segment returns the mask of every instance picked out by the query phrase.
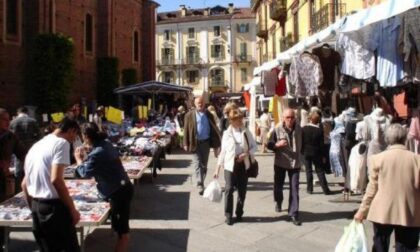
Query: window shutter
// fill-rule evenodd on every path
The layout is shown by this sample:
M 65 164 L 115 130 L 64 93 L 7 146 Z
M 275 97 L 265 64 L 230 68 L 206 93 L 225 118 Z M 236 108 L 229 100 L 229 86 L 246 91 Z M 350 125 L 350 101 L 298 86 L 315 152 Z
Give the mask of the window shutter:
M 224 45 L 221 45 L 221 58 L 224 59 L 225 57 L 225 50 Z
M 170 30 L 169 32 L 170 36 L 170 38 L 174 43 L 176 40 L 176 33 L 174 31 Z
M 214 58 L 215 58 L 215 45 L 211 45 L 211 57 Z
M 240 29 L 240 24 L 235 25 L 237 26 L 237 32 L 240 33 L 241 32 Z

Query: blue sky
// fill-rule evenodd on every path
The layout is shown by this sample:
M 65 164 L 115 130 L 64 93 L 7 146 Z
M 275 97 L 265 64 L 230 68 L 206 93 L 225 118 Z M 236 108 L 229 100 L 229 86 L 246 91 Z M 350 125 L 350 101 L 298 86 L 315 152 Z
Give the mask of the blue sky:
M 234 3 L 236 7 L 249 7 L 250 4 L 250 0 L 154 0 L 157 2 L 161 5 L 158 9 L 158 12 L 162 12 L 178 10 L 180 5 L 184 4 L 188 7 L 193 8 L 214 7 L 213 6 L 219 5 L 227 7 L 228 3 Z

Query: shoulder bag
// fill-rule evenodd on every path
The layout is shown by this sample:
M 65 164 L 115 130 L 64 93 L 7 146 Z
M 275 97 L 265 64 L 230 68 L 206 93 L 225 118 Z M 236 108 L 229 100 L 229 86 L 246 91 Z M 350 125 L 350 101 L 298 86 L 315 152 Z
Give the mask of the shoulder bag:
M 247 176 L 250 178 L 256 178 L 258 175 L 259 170 L 259 166 L 257 160 L 252 161 L 251 156 L 252 155 L 249 155 L 249 159 L 250 165 L 249 169 L 247 169 Z M 245 137 L 248 147 L 248 151 L 250 147 L 248 137 L 246 131 L 245 133 Z

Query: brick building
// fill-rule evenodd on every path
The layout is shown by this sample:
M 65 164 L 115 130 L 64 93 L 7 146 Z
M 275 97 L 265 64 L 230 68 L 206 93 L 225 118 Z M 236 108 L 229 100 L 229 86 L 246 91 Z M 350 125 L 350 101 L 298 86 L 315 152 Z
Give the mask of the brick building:
M 83 96 L 89 101 L 95 99 L 96 91 L 96 58 L 101 57 L 116 57 L 119 61 L 119 70 L 133 68 L 137 70 L 137 78 L 139 82 L 155 79 L 155 30 L 156 10 L 158 4 L 150 0 L 0 0 L 0 33 L 2 37 L 0 41 L 0 106 L 12 109 L 24 104 L 23 87 L 24 68 L 27 48 L 31 39 L 39 33 L 61 33 L 72 37 L 75 45 L 75 79 L 71 89 L 70 102 L 78 102 Z

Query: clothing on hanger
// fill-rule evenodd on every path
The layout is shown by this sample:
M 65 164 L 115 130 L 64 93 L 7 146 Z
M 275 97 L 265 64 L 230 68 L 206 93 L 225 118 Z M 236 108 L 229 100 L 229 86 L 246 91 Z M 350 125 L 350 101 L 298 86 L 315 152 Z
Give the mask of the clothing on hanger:
M 341 56 L 327 44 L 325 44 L 320 47 L 313 49 L 312 53 L 318 57 L 322 68 L 323 76 L 323 81 L 319 88 L 319 89 L 324 90 L 333 91 L 335 88 L 335 79 L 337 73 L 337 69 L 341 61 Z

